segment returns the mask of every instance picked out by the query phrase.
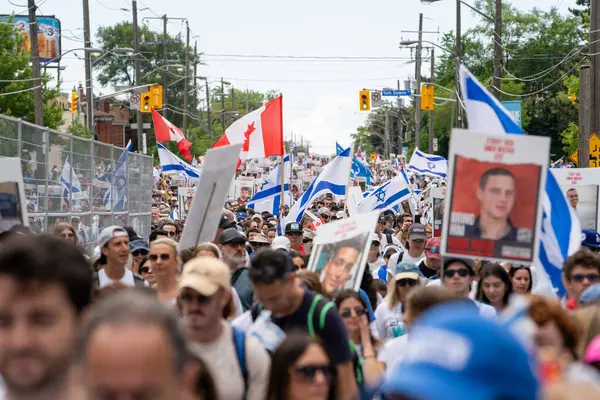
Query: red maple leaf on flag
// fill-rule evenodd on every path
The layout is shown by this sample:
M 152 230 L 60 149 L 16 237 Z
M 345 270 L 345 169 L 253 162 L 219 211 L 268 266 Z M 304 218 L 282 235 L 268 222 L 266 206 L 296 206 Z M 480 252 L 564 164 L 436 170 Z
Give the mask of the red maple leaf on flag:
M 254 125 L 255 124 L 254 120 L 250 125 L 249 123 L 247 129 L 244 133 L 244 142 L 242 148 L 242 152 L 248 152 L 249 150 L 249 146 L 250 142 L 249 137 L 256 129 Z

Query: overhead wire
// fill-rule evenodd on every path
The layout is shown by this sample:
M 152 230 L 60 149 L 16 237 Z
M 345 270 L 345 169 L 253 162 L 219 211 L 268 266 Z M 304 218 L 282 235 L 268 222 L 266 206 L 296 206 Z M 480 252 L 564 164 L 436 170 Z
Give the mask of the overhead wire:
M 22 93 L 34 90 L 43 87 L 40 85 L 37 86 L 17 91 L 10 92 L 4 93 L 0 93 L 0 96 L 5 96 L 15 94 Z

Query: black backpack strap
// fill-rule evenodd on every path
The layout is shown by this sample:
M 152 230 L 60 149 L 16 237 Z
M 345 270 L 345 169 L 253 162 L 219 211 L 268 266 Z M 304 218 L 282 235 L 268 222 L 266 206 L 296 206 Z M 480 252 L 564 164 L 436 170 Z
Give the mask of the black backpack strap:
M 234 285 L 246 268 L 244 267 L 239 267 L 232 275 L 231 280 L 231 284 Z
M 393 243 L 393 239 L 392 234 L 386 233 L 388 234 L 385 234 L 387 242 L 386 244 L 388 245 L 392 245 Z

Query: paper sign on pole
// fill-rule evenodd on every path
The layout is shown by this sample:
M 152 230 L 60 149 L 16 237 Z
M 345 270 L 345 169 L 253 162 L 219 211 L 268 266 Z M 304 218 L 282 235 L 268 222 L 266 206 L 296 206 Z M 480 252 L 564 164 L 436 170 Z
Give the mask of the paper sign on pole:
M 20 160 L 17 158 L 0 158 L 0 232 L 6 231 L 17 225 L 29 225 L 23 179 Z
M 209 150 L 206 155 L 201 176 L 195 192 L 180 242 L 181 249 L 194 247 L 200 243 L 212 241 L 217 231 L 221 216 L 221 211 L 226 199 L 235 171 L 242 144 L 236 144 Z
M 578 215 L 582 228 L 598 231 L 600 224 L 600 169 L 596 168 L 552 168 L 551 171 L 558 183 L 561 189 L 566 195 L 567 199 Z

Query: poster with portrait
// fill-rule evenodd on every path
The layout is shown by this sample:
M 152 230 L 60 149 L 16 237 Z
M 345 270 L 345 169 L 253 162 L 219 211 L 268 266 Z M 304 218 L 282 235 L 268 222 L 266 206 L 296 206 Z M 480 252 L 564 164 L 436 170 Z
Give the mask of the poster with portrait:
M 558 183 L 568 202 L 575 210 L 578 216 L 583 229 L 589 229 L 597 231 L 600 229 L 599 197 L 600 193 L 600 168 L 552 168 L 551 171 Z
M 524 263 L 533 262 L 538 253 L 541 219 L 541 199 L 545 186 L 549 153 L 550 139 L 546 137 L 519 135 L 494 135 L 453 129 L 450 143 L 449 162 L 449 176 L 442 228 L 442 253 L 446 256 L 493 259 Z
M 319 275 L 324 292 L 330 294 L 342 289 L 348 289 L 359 290 L 367 260 L 371 241 L 371 236 L 375 231 L 379 212 L 373 212 L 352 218 L 342 219 L 322 225 L 317 228 L 309 261 L 308 270 L 315 272 Z
M 18 158 L 0 158 L 0 232 L 6 231 L 17 225 L 22 225 L 29 226 L 23 177 L 22 175 L 21 162 Z
M 433 237 L 441 237 L 442 231 L 445 198 L 446 192 L 446 187 L 445 186 L 441 187 L 435 187 L 430 189 L 430 210 L 432 210 L 432 215 Z

